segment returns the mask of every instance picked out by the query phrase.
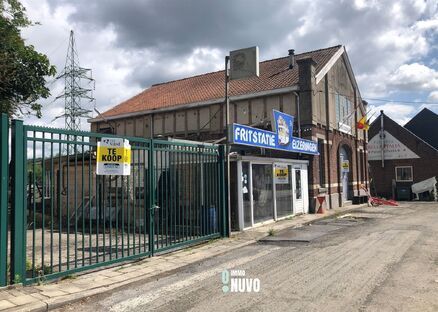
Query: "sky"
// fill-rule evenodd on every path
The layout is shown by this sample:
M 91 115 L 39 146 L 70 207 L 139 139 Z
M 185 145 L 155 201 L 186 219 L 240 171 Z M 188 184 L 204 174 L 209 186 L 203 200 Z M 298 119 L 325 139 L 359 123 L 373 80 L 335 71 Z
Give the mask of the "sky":
M 96 100 L 95 104 L 82 103 L 85 107 L 93 110 L 94 104 L 101 113 L 136 94 L 153 84 L 223 69 L 225 56 L 232 50 L 257 45 L 260 50 L 260 59 L 264 60 L 286 56 L 288 49 L 294 49 L 298 53 L 340 44 L 345 46 L 363 98 L 367 100 L 373 110 L 382 111 L 403 125 L 425 106 L 438 114 L 438 0 L 289 0 L 131 0 L 127 1 L 113 0 L 22 0 L 29 17 L 42 24 L 23 30 L 22 36 L 39 51 L 46 54 L 60 74 L 64 68 L 70 30 L 74 30 L 80 65 L 91 69 L 95 84 L 94 96 Z M 64 104 L 62 100 L 53 100 L 63 92 L 63 81 L 48 78 L 52 96 L 44 101 L 43 118 L 27 117 L 25 123 L 64 127 L 64 118 L 53 119 L 63 114 Z M 89 125 L 84 118 L 81 129 L 88 130 Z

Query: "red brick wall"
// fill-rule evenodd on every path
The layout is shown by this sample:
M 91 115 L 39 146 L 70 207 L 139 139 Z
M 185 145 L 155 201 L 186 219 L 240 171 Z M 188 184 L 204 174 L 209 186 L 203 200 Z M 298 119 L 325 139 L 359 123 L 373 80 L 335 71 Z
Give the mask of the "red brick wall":
M 370 175 L 373 180 L 372 189 L 376 191 L 378 195 L 388 198 L 392 198 L 392 180 L 395 179 L 395 166 L 413 166 L 413 182 L 409 183 L 403 183 L 409 185 L 438 175 L 438 151 L 434 149 L 429 145 L 420 139 L 385 115 L 384 116 L 384 129 L 391 134 L 421 158 L 413 159 L 385 160 L 383 169 L 380 160 L 373 161 L 369 161 L 370 167 Z M 370 126 L 369 137 L 370 139 L 376 135 L 379 135 L 380 127 L 380 117 Z
M 311 208 L 314 208 L 315 202 L 315 197 L 320 194 L 321 188 L 325 188 L 327 196 L 327 207 L 337 207 L 343 203 L 340 203 L 342 188 L 340 177 L 339 148 L 344 145 L 349 153 L 350 166 L 349 181 L 349 188 L 351 196 L 358 195 L 359 185 L 368 183 L 366 174 L 368 170 L 367 165 L 366 158 L 361 162 L 359 157 L 365 157 L 365 149 L 363 140 L 357 140 L 352 136 L 335 130 L 328 133 L 329 139 L 328 144 L 324 144 L 324 150 L 319 152 L 324 154 L 323 160 L 324 162 L 324 185 L 320 185 L 320 164 L 321 156 L 315 156 L 310 159 L 309 170 L 309 199 Z M 312 128 L 312 137 L 322 139 L 327 143 L 326 136 L 326 130 L 319 125 Z

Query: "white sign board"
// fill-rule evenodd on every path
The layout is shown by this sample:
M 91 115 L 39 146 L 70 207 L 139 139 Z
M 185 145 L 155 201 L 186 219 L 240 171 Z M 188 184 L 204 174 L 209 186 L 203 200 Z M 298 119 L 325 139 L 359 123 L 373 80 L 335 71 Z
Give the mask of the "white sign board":
M 128 140 L 121 138 L 102 138 L 100 142 L 97 143 L 97 158 L 96 175 L 130 175 L 131 161 L 131 147 Z
M 384 160 L 403 159 L 408 159 L 421 158 L 412 151 L 397 139 L 388 132 L 384 131 L 385 138 L 384 139 Z M 380 134 L 376 134 L 369 142 L 368 145 L 368 149 L 369 153 L 368 158 L 370 160 L 381 160 L 381 143 Z
M 277 163 L 275 164 L 274 165 L 274 183 L 277 184 L 288 184 L 289 182 L 289 173 L 288 166 L 287 164 Z
M 351 126 L 345 123 L 339 122 L 338 127 L 339 131 L 340 131 L 347 134 L 352 134 L 352 130 Z
M 259 51 L 257 46 L 249 48 L 232 51 L 230 53 L 230 80 L 249 78 L 255 76 L 259 77 Z

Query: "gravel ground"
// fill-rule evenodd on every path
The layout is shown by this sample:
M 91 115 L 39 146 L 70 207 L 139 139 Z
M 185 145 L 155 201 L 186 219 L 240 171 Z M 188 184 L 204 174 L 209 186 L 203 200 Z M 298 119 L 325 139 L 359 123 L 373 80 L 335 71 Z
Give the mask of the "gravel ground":
M 405 203 L 400 207 L 373 207 L 356 210 L 343 218 L 319 221 L 318 225 L 334 225 L 322 235 L 316 235 L 314 239 L 307 242 L 291 240 L 254 244 L 184 268 L 174 274 L 163 276 L 157 280 L 136 284 L 115 292 L 90 298 L 74 305 L 63 307 L 62 311 L 192 311 L 438 311 L 438 203 Z M 224 292 L 220 273 L 224 270 L 245 270 L 245 278 L 260 279 L 260 290 L 256 292 Z M 325 227 L 317 226 L 319 232 Z

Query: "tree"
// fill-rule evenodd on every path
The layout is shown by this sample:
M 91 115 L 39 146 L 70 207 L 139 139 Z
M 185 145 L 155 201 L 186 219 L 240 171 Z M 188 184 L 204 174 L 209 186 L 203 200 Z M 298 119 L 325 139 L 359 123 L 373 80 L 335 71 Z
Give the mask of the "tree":
M 27 27 L 34 25 L 27 17 L 24 6 L 17 0 L 0 0 L 0 112 L 9 114 L 9 116 L 26 115 L 32 114 L 40 118 L 42 105 L 37 102 L 40 98 L 49 98 L 50 92 L 46 85 L 46 77 L 55 75 L 56 71 L 55 66 L 51 65 L 47 56 L 36 51 L 32 45 L 27 45 L 21 35 L 21 29 Z

